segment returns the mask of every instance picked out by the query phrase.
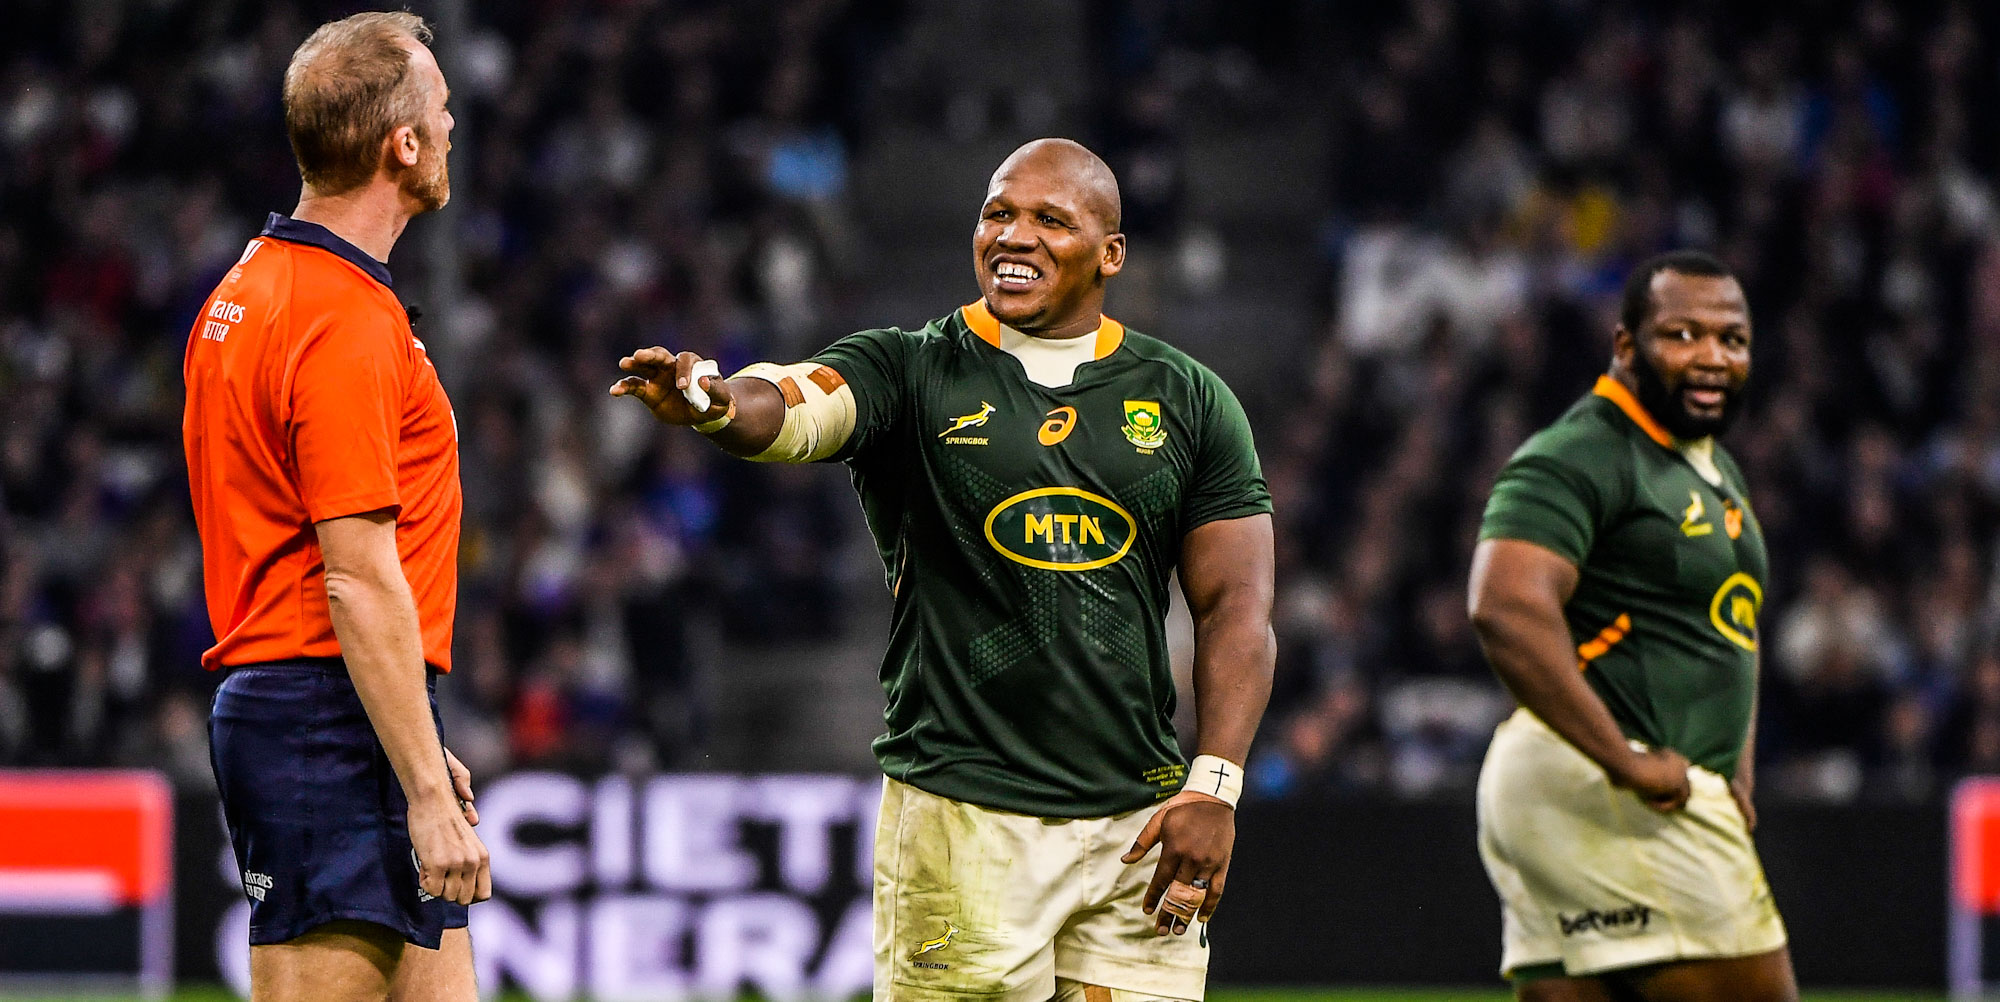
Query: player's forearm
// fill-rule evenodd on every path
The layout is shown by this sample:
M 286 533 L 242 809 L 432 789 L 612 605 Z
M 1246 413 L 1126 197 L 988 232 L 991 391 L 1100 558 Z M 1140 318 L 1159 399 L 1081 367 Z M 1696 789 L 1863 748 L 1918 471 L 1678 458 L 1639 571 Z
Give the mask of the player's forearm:
M 778 388 L 765 380 L 752 377 L 740 377 L 724 381 L 736 407 L 736 415 L 725 428 L 705 436 L 725 451 L 741 459 L 758 455 L 769 449 L 776 440 L 782 428 L 786 409 L 785 402 Z
M 1519 597 L 1485 597 L 1473 608 L 1473 625 L 1486 657 L 1505 686 L 1524 707 L 1617 779 L 1630 754 L 1628 742 L 1607 707 L 1578 670 L 1576 654 L 1559 604 L 1536 603 Z
M 429 706 L 419 620 L 414 598 L 398 567 L 394 574 L 344 574 L 329 570 L 326 581 L 331 620 L 351 680 L 377 736 L 410 802 L 453 796 L 442 748 Z
M 1260 616 L 1254 602 L 1247 601 L 1234 605 L 1224 605 L 1197 619 L 1193 677 L 1197 710 L 1197 754 L 1214 755 L 1244 765 L 1270 696 L 1275 662 L 1276 641 L 1269 620 L 1267 605 Z

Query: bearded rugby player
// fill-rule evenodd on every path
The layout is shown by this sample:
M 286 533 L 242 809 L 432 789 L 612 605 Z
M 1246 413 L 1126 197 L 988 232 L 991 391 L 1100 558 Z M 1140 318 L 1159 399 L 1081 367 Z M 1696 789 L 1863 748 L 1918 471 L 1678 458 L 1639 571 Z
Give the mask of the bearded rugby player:
M 1646 261 L 1627 280 L 1609 373 L 1560 419 L 1531 438 L 1504 467 L 1486 510 L 1469 585 L 1472 620 L 1487 657 L 1522 707 L 1498 728 L 1482 768 L 1477 799 L 1480 851 L 1503 906 L 1503 970 L 1523 1001 L 1566 1002 L 1609 1000 L 1791 1002 L 1797 993 L 1784 930 L 1751 838 L 1760 610 L 1767 576 L 1767 553 L 1741 469 L 1716 440 L 1739 413 L 1751 367 L 1752 324 L 1742 287 L 1725 266 L 1707 255 L 1679 251 Z
M 992 176 L 973 238 L 981 299 L 919 329 L 861 331 L 799 365 L 754 364 L 727 380 L 697 373 L 698 357 L 651 347 L 623 359 L 614 394 L 636 396 L 666 423 L 691 426 L 731 454 L 765 462 L 845 461 L 896 596 L 891 639 L 882 669 L 887 730 L 873 745 L 886 777 L 878 825 L 875 872 L 876 999 L 1201 999 L 1208 965 L 1206 926 L 1224 892 L 1244 763 L 1268 697 L 1274 656 L 1270 500 L 1241 405 L 1215 374 L 1177 350 L 1102 315 L 1105 286 L 1126 260 L 1116 179 L 1098 156 L 1068 140 L 1040 140 L 1015 151 Z M 1170 575 L 1177 569 L 1196 625 L 1197 756 L 1185 760 L 1171 725 L 1175 699 L 1164 626 Z

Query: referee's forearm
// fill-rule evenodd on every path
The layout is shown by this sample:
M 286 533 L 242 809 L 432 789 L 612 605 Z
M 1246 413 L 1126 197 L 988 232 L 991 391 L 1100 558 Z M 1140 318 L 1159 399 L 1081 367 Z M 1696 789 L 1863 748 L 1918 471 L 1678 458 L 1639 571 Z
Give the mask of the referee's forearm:
M 329 570 L 326 580 L 331 619 L 351 681 L 407 797 L 412 802 L 451 794 L 449 780 L 429 703 L 418 613 L 412 592 L 398 570 L 391 580 L 385 575 L 343 575 Z

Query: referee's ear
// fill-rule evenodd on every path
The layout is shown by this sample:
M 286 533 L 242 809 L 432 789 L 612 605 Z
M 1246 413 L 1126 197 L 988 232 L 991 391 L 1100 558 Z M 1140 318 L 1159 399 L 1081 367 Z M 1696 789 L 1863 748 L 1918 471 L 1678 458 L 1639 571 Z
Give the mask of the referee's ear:
M 413 126 L 403 124 L 392 131 L 387 139 L 390 158 L 404 169 L 415 167 L 419 161 L 421 153 L 421 143 Z

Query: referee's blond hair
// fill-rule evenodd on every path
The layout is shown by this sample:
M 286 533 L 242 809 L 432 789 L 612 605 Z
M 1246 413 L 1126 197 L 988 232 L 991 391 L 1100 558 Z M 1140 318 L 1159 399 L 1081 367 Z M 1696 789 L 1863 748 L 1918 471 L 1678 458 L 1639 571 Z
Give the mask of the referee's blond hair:
M 419 140 L 429 141 L 423 115 L 428 86 L 412 72 L 409 43 L 429 45 L 433 33 L 421 16 L 405 11 L 359 13 L 318 27 L 294 52 L 284 77 L 283 100 L 287 132 L 305 184 L 318 195 L 337 195 L 361 187 L 372 178 L 381 161 L 383 142 L 394 129 L 407 124 L 417 129 Z

